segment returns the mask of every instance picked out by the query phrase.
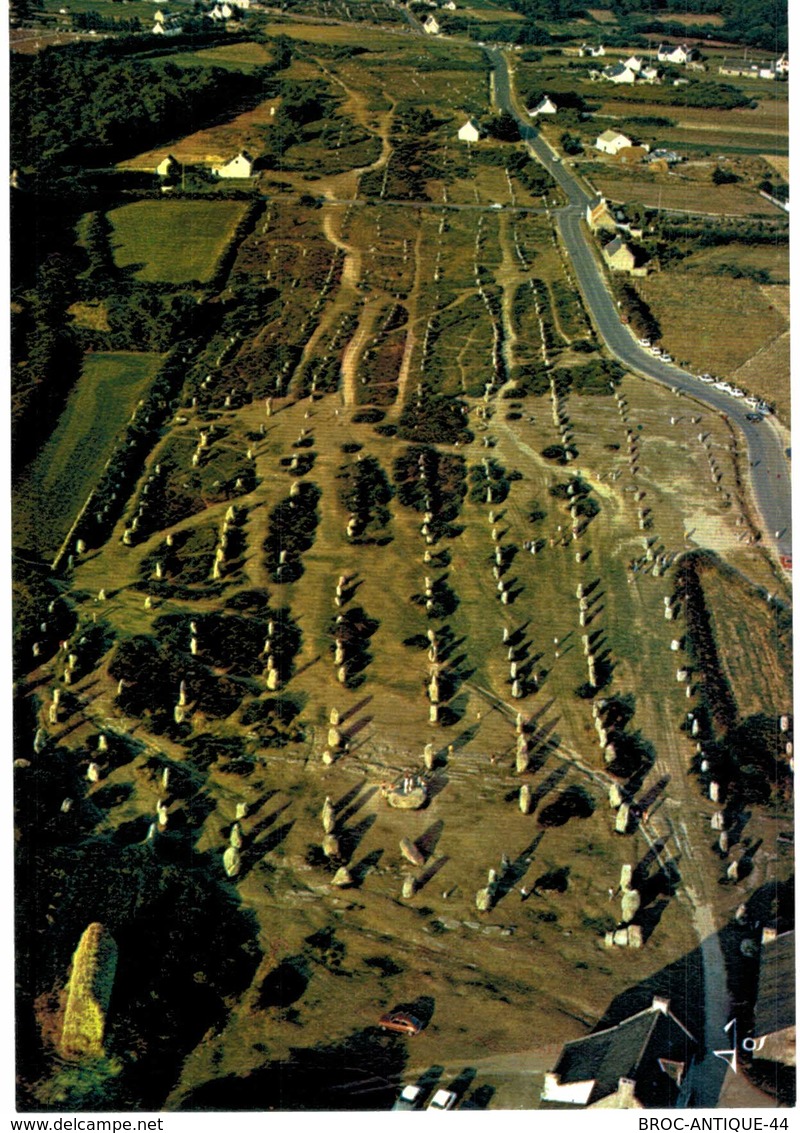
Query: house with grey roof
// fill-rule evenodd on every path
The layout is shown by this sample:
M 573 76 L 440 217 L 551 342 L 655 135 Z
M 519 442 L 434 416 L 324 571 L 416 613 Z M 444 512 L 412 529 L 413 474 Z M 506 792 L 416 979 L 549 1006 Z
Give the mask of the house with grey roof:
M 654 995 L 651 1006 L 612 1026 L 565 1044 L 553 1071 L 545 1074 L 542 1101 L 570 1107 L 615 1109 L 632 1108 L 672 1108 L 681 1099 L 689 1068 L 699 1049 L 697 1040 L 670 1010 L 668 999 Z
M 754 1008 L 753 1038 L 761 1044 L 755 1057 L 794 1066 L 796 1062 L 796 1008 L 794 931 L 778 934 L 775 929 L 765 928 L 762 933 L 757 992 Z

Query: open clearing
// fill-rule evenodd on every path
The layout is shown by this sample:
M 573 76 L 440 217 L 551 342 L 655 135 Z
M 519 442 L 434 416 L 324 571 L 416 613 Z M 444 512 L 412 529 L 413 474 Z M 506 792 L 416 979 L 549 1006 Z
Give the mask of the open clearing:
M 213 65 L 226 67 L 232 70 L 251 71 L 257 67 L 265 65 L 272 61 L 273 56 L 267 46 L 253 42 L 242 42 L 190 52 L 165 54 L 164 61 L 180 66 L 203 65 Z
M 698 215 L 739 216 L 767 216 L 772 218 L 782 214 L 781 210 L 754 192 L 736 185 L 714 185 L 681 180 L 673 174 L 656 174 L 632 171 L 620 174 L 609 167 L 609 174 L 592 171 L 590 180 L 600 193 L 614 201 L 627 202 L 636 201 L 648 207 L 687 212 Z
M 54 432 L 33 463 L 13 489 L 13 533 L 16 546 L 33 548 L 44 557 L 54 554 L 100 474 L 125 423 L 161 364 L 161 355 L 124 353 L 86 355 L 82 373 Z
M 206 282 L 212 277 L 218 261 L 246 209 L 246 204 L 236 201 L 139 201 L 113 210 L 107 215 L 113 229 L 111 240 L 115 264 L 120 268 L 128 268 L 135 277 L 148 282 L 183 283 L 193 281 Z
M 664 344 L 674 358 L 689 361 L 693 368 L 723 375 L 732 374 L 766 344 L 784 333 L 787 328 L 786 319 L 765 297 L 760 287 L 753 281 L 675 272 L 655 274 L 637 282 L 637 286 L 653 310 L 662 328 Z M 721 317 L 712 319 L 707 316 L 710 310 L 719 312 Z M 774 384 L 773 376 L 764 375 L 765 383 Z

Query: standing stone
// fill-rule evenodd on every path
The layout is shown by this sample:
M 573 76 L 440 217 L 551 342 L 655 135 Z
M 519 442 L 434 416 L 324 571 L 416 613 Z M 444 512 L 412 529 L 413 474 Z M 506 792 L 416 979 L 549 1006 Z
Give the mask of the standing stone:
M 336 818 L 335 808 L 329 796 L 325 800 L 322 811 L 322 820 L 323 828 L 326 834 L 330 834 L 335 830 Z
M 416 890 L 416 882 L 413 876 L 409 875 L 405 875 L 403 880 L 402 891 L 402 897 L 407 900 L 412 898 L 415 894 Z
M 624 891 L 630 889 L 632 880 L 633 870 L 633 865 L 626 863 L 621 866 L 620 881 L 620 888 Z
M 241 865 L 241 857 L 239 851 L 236 847 L 229 845 L 226 849 L 223 855 L 223 864 L 228 877 L 236 877 L 240 871 Z
M 530 786 L 528 783 L 521 785 L 519 797 L 519 807 L 521 812 L 526 815 L 530 814 L 532 805 L 532 794 Z
M 638 890 L 634 889 L 628 889 L 623 891 L 622 896 L 622 915 L 621 919 L 626 923 L 630 922 L 633 918 L 641 905 L 641 896 Z
M 117 963 L 117 945 L 102 923 L 94 922 L 87 927 L 81 937 L 73 957 L 59 1047 L 61 1055 L 66 1059 L 91 1060 L 103 1057 L 106 1016 L 111 998 Z
M 622 803 L 617 812 L 615 824 L 615 832 L 622 834 L 627 833 L 630 819 L 630 808 L 628 803 Z

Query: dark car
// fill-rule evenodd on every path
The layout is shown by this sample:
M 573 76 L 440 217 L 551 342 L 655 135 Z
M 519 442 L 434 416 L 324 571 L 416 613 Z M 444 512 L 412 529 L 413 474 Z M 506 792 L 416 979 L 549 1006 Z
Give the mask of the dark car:
M 414 1016 L 406 1012 L 394 1011 L 383 1015 L 378 1021 L 379 1025 L 382 1029 L 409 1035 L 416 1035 L 422 1030 L 422 1023 Z
M 753 422 L 760 422 L 764 420 L 761 414 L 753 412 L 748 412 L 746 415 L 746 420 Z

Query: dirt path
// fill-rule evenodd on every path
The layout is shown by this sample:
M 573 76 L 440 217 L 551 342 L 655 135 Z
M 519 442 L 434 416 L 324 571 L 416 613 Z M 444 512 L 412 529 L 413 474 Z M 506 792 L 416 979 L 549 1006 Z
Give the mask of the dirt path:
M 496 281 L 502 289 L 501 312 L 503 331 L 503 358 L 507 375 L 509 378 L 513 371 L 517 336 L 513 323 L 512 312 L 514 297 L 523 277 L 519 269 L 518 262 L 511 245 L 509 234 L 509 218 L 504 214 L 500 219 L 500 245 L 502 252 L 502 261 L 495 274 Z
M 398 393 L 394 408 L 396 415 L 400 413 L 406 402 L 412 362 L 415 356 L 418 339 L 415 328 L 419 320 L 419 304 L 421 288 L 421 255 L 423 240 L 423 226 L 419 225 L 414 248 L 414 283 L 407 302 L 408 312 L 408 329 L 405 342 L 405 346 L 398 377 Z
M 381 299 L 374 295 L 364 304 L 357 328 L 344 351 L 341 367 L 342 379 L 342 391 L 345 407 L 355 407 L 358 403 L 357 388 L 358 364 L 370 338 L 373 334 L 377 317 L 381 308 Z

